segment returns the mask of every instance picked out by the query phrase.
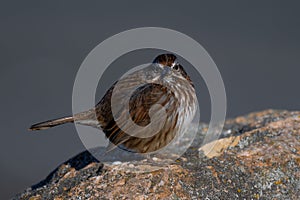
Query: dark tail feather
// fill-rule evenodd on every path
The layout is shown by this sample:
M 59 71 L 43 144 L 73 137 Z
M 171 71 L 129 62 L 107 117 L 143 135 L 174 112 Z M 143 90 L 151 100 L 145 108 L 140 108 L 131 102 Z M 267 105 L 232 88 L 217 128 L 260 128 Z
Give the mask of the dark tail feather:
M 30 130 L 41 130 L 46 129 L 59 125 L 67 123 L 74 122 L 74 118 L 72 117 L 65 117 L 61 118 L 52 120 L 50 120 L 43 122 L 32 125 L 29 129 Z

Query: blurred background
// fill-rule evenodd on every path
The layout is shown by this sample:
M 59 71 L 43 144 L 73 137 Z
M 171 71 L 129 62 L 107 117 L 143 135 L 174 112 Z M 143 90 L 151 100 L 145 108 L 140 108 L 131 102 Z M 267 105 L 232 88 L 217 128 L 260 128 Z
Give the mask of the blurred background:
M 85 149 L 80 140 L 73 124 L 38 132 L 26 131 L 31 124 L 41 121 L 71 114 L 72 110 L 72 89 L 76 73 L 85 57 L 94 47 L 107 38 L 122 31 L 133 28 L 151 26 L 170 28 L 186 34 L 196 40 L 208 51 L 220 70 L 227 91 L 227 117 L 233 117 L 268 108 L 295 110 L 300 110 L 299 76 L 300 70 L 300 21 L 299 2 L 295 1 L 205 1 L 192 2 L 172 1 L 131 1 L 131 3 L 112 1 L 107 2 L 93 1 L 0 1 L 0 88 L 1 92 L 0 161 L 0 199 L 8 199 L 44 178 L 61 163 Z M 120 76 L 118 68 L 149 62 L 160 52 L 153 50 L 146 50 L 142 52 L 133 52 L 118 59 L 106 73 L 107 85 L 99 85 L 99 99 L 112 82 Z M 199 81 L 200 92 L 199 97 L 202 121 L 208 121 L 210 114 L 210 102 L 206 87 Z

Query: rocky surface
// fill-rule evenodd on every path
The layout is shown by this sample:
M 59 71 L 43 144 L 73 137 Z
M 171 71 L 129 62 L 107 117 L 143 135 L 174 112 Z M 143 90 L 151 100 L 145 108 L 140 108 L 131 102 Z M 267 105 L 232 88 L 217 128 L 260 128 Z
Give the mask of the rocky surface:
M 64 163 L 55 170 L 44 180 L 16 196 L 15 199 L 28 199 L 32 200 L 45 199 L 175 199 L 299 199 L 300 195 L 300 112 L 267 110 L 262 112 L 258 112 L 226 121 L 222 135 L 219 139 L 203 146 L 201 144 L 207 128 L 206 124 L 201 124 L 197 137 L 187 152 L 172 164 L 164 164 L 164 160 L 156 159 L 152 162 L 138 159 L 126 162 L 99 162 L 88 152 L 84 152 Z

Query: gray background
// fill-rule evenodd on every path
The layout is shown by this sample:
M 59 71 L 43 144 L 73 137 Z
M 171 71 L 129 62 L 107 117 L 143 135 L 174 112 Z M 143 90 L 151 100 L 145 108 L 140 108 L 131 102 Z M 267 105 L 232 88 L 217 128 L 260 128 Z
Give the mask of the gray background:
M 30 132 L 26 130 L 32 123 L 70 114 L 73 82 L 77 71 L 86 55 L 99 43 L 114 34 L 132 28 L 146 26 L 159 26 L 173 29 L 183 32 L 200 42 L 213 58 L 220 70 L 226 87 L 228 102 L 228 117 L 232 117 L 250 112 L 269 108 L 299 110 L 299 84 L 300 20 L 299 3 L 295 1 L 215 1 L 191 3 L 149 1 L 126 3 L 115 2 L 105 3 L 98 1 L 72 1 L 43 2 L 39 1 L 0 2 L 0 76 L 1 102 L 0 178 L 0 199 L 6 199 L 41 180 L 58 165 L 72 156 L 84 150 L 73 125 L 68 125 L 40 132 Z M 201 114 L 205 122 L 209 116 L 209 100 L 204 86 L 199 86 L 204 88 L 201 98 Z M 137 53 L 139 62 L 150 62 L 156 54 L 153 50 L 145 53 Z M 132 62 L 130 55 L 122 61 L 116 61 L 115 65 Z M 111 80 L 118 77 L 111 69 L 107 77 Z

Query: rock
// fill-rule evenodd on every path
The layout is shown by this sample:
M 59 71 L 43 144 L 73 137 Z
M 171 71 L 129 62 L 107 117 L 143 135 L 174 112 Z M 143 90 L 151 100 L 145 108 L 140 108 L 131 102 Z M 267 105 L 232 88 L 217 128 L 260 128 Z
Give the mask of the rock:
M 15 199 L 137 199 L 299 199 L 300 193 L 300 112 L 267 110 L 227 120 L 220 138 L 199 148 L 208 126 L 200 123 L 200 131 L 192 145 L 182 157 L 171 164 L 165 164 L 159 159 L 155 158 L 153 162 L 160 162 L 160 164 L 152 163 L 142 159 L 124 162 L 120 161 L 99 163 L 88 151 L 84 152 L 64 163 L 55 170 L 44 180 L 16 196 Z

